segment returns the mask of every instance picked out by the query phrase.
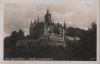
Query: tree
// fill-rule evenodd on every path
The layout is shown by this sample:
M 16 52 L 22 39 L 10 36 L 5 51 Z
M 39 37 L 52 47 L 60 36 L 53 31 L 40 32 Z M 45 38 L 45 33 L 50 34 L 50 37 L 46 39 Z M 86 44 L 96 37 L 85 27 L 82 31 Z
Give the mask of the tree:
M 91 25 L 91 27 L 88 32 L 88 40 L 89 38 L 88 42 L 90 54 L 91 57 L 96 57 L 96 41 L 97 43 L 96 38 L 97 40 L 96 36 L 97 38 L 96 34 L 97 32 L 96 23 L 93 22 Z
M 11 37 L 10 35 L 7 39 L 6 37 L 5 40 L 8 40 L 4 42 L 8 45 L 6 46 L 10 48 L 15 48 L 16 47 L 17 37 L 17 32 L 15 31 L 13 31 L 11 35 Z
M 17 36 L 18 40 L 22 40 L 26 38 L 25 37 L 23 30 L 20 29 Z
M 81 39 L 81 47 L 80 45 L 81 51 L 80 50 L 81 53 L 81 57 L 85 59 L 89 59 L 88 60 L 91 58 L 95 58 L 93 59 L 96 60 L 96 23 L 92 23 L 91 26 L 91 28 L 90 28 L 82 34 Z
M 17 32 L 15 31 L 13 31 L 11 35 L 12 36 L 5 37 L 4 40 L 4 57 L 11 57 L 15 54 L 12 53 L 14 52 L 16 48 L 17 36 Z

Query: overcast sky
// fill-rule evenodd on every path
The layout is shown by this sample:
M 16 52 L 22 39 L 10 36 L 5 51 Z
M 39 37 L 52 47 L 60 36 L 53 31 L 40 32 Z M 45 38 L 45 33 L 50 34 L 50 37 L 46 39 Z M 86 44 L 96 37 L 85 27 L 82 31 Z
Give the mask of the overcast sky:
M 64 20 L 65 21 L 67 26 L 71 26 L 80 28 L 85 29 L 87 29 L 90 25 L 92 22 L 96 22 L 97 0 L 23 0 L 25 1 L 17 0 L 8 0 L 10 1 L 5 0 L 4 13 L 4 28 L 5 36 L 9 35 L 10 33 L 11 35 L 11 32 L 16 30 L 17 32 L 20 29 L 24 29 L 22 30 L 26 33 L 24 34 L 29 34 L 29 29 L 31 20 L 33 20 L 33 23 L 39 16 L 40 20 L 43 20 L 44 19 L 44 15 L 46 14 L 47 9 L 49 9 L 51 14 L 52 14 L 52 18 L 55 23 L 56 23 L 60 22 L 59 23 L 63 24 Z

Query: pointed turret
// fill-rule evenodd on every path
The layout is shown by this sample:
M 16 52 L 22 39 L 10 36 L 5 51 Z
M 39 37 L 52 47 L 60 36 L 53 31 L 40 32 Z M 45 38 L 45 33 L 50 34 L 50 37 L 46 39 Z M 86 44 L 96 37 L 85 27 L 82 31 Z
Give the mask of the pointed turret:
M 66 24 L 64 20 L 64 29 L 66 29 Z
M 66 30 L 66 24 L 64 20 L 63 31 L 63 40 L 65 40 L 65 36 Z

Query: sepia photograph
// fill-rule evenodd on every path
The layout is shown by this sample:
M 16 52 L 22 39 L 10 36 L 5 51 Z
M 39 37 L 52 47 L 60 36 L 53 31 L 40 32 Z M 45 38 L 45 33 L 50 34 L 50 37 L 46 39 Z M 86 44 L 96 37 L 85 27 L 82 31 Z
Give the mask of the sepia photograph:
M 45 1 L 40 0 L 40 1 L 33 0 L 29 3 L 19 3 L 18 1 L 9 3 L 9 2 L 4 4 L 4 39 L 3 37 L 4 43 L 3 41 L 4 47 L 4 52 L 3 59 L 11 61 L 12 60 L 20 60 L 29 61 L 27 60 L 36 61 L 97 61 L 97 0 L 63 0 L 55 1 L 51 0 L 51 3 L 50 1 L 43 0 Z M 26 2 L 28 1 L 26 0 L 25 0 Z

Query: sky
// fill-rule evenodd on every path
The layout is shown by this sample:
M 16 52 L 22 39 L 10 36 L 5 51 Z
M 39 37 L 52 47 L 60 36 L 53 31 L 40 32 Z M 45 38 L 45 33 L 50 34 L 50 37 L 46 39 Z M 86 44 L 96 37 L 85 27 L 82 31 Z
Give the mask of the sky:
M 31 19 L 33 23 L 35 19 L 36 20 L 39 16 L 39 19 L 43 21 L 44 20 L 44 16 L 46 13 L 47 9 L 49 9 L 50 13 L 51 13 L 53 22 L 58 23 L 58 22 L 62 24 L 65 22 L 68 28 L 70 26 L 81 28 L 84 29 L 88 29 L 88 28 L 92 22 L 96 22 L 97 10 L 97 0 L 23 0 L 25 1 L 19 0 L 8 0 L 10 1 L 5 0 L 4 3 L 5 3 L 4 8 L 4 28 L 5 36 L 6 36 L 10 35 L 12 31 L 19 31 L 17 30 L 22 29 L 24 31 L 25 35 L 29 34 L 29 29 L 31 21 Z

